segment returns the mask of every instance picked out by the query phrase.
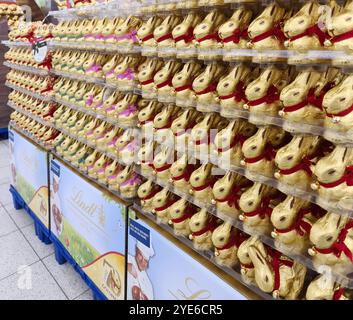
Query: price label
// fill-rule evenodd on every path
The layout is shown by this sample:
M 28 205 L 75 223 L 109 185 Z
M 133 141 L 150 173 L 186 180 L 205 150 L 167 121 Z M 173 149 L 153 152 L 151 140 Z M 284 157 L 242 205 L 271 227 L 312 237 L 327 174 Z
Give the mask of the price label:
M 48 51 L 48 46 L 46 40 L 37 40 L 36 42 L 32 44 L 32 50 L 33 56 L 36 62 L 40 63 L 43 62 L 47 55 Z

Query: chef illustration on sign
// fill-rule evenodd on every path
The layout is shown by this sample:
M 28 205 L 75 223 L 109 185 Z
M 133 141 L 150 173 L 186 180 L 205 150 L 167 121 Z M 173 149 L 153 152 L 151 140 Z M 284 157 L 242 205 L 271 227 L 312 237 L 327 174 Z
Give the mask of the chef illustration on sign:
M 154 300 L 153 288 L 152 284 L 150 280 L 146 271 L 149 265 L 150 258 L 154 256 L 154 252 L 151 241 L 149 247 L 138 241 L 137 240 L 135 248 L 135 257 L 129 254 L 128 261 L 128 292 L 127 292 L 129 300 Z

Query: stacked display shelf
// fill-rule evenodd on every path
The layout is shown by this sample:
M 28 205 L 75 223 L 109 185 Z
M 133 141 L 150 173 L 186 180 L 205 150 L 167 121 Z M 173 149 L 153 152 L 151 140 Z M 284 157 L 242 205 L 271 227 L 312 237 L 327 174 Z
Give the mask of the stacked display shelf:
M 231 223 L 234 227 L 251 235 L 259 236 L 264 243 L 282 252 L 295 260 L 299 261 L 309 268 L 318 272 L 324 272 L 322 266 L 314 266 L 310 258 L 306 255 L 298 255 L 286 247 L 276 248 L 273 239 L 268 236 L 244 228 L 242 222 L 225 217 L 215 209 L 215 206 L 198 202 L 191 196 L 159 180 L 154 176 L 144 175 L 136 164 L 135 168 L 136 172 L 164 187 L 168 187 L 172 192 L 201 208 L 205 208 L 212 214 Z M 322 127 L 298 123 L 292 123 L 277 117 L 267 117 L 255 118 L 246 110 L 236 111 L 232 114 L 228 114 L 225 118 L 242 118 L 258 125 L 273 125 L 281 127 L 290 132 L 306 134 L 320 135 L 328 139 L 333 135 L 340 138 L 340 144 L 351 147 L 353 143 L 352 138 L 344 133 L 326 131 Z M 317 204 L 325 209 L 336 213 L 353 215 L 353 209 L 343 208 L 326 202 L 314 193 L 289 188 L 285 185 L 279 184 L 277 180 L 250 173 L 242 167 L 223 168 L 216 157 L 211 157 L 208 161 L 226 170 L 234 171 L 246 177 L 250 180 L 272 186 L 287 194 L 307 200 Z M 105 16 L 111 16 L 113 10 L 119 9 L 122 16 L 126 16 L 132 13 L 140 15 L 144 14 L 143 8 L 136 6 L 120 6 L 120 2 L 113 1 L 112 3 L 74 9 L 63 10 L 58 12 L 50 12 L 51 15 L 60 19 L 74 19 L 78 17 Z M 131 49 L 126 49 L 120 46 L 110 45 L 106 47 L 98 44 L 80 43 L 71 43 L 50 42 L 50 48 L 67 48 L 80 50 L 128 54 L 133 53 L 143 53 L 150 49 L 136 46 Z M 286 50 L 270 50 L 266 51 L 246 50 L 236 50 L 228 51 L 220 49 L 206 52 L 212 55 L 221 55 L 229 57 L 252 57 L 261 55 L 265 57 L 290 58 L 299 53 Z M 345 52 L 339 52 L 330 50 L 320 51 L 311 50 L 300 55 L 301 57 L 314 60 L 320 58 L 328 59 L 326 66 L 330 64 L 330 60 L 340 57 L 353 58 Z M 107 83 L 102 79 L 85 76 L 79 76 L 66 72 L 51 70 L 51 74 L 72 79 L 98 84 L 109 88 L 121 90 L 118 86 Z M 332 269 L 335 281 L 349 288 L 353 288 L 353 279 L 347 274 L 343 274 Z M 94 112 L 54 98 L 53 100 L 75 110 L 94 116 Z M 143 212 L 135 201 L 134 206 L 138 212 L 155 222 L 155 216 L 147 212 Z M 191 246 L 188 240 L 176 237 L 169 226 L 160 226 L 186 245 Z M 71 135 L 58 127 L 55 128 L 60 131 L 92 147 L 86 139 L 81 141 L 79 137 Z M 158 49 L 156 53 L 170 52 L 174 50 L 174 54 L 178 59 L 178 51 L 173 49 Z M 144 92 L 137 87 L 132 89 L 126 90 L 143 96 Z M 214 112 L 219 112 L 223 115 L 218 105 L 213 106 L 206 106 Z M 103 116 L 97 116 L 101 119 L 117 125 L 115 121 Z M 225 270 L 241 282 L 240 274 L 236 275 L 230 270 Z M 204 112 L 203 106 L 195 105 L 197 111 Z M 199 253 L 206 257 L 212 261 L 211 255 Z M 165 97 L 156 97 L 161 102 L 165 102 Z M 21 90 L 22 89 L 11 85 L 13 89 Z M 197 50 L 198 53 L 205 54 L 203 50 Z M 9 47 L 17 45 L 8 42 Z M 264 298 L 270 298 L 265 293 Z M 168 101 L 174 102 L 178 105 L 178 101 Z M 30 72 L 35 70 L 26 70 Z

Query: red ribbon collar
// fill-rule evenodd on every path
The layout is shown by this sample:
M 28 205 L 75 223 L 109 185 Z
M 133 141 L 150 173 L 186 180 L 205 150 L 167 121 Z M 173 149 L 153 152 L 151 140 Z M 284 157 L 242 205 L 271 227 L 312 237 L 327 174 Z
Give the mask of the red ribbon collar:
M 316 251 L 322 254 L 333 254 L 337 257 L 339 258 L 341 256 L 342 252 L 347 256 L 352 263 L 353 263 L 353 254 L 344 242 L 350 229 L 352 229 L 353 227 L 353 220 L 349 222 L 348 222 L 344 228 L 341 231 L 335 243 L 329 248 L 324 249 L 320 249 L 316 247 L 314 247 Z
M 222 148 L 218 148 L 217 151 L 221 153 L 224 152 L 228 151 L 234 147 L 238 144 L 240 144 L 241 147 L 246 139 L 246 137 L 241 134 L 237 134 L 233 139 L 230 145 L 226 147 Z
M 264 159 L 268 161 L 270 161 L 275 158 L 276 154 L 275 150 L 274 150 L 272 146 L 273 145 L 267 144 L 263 152 L 263 153 L 256 157 L 250 158 L 246 158 L 244 159 L 246 163 L 252 164 Z
M 346 40 L 353 38 L 353 30 L 346 32 L 340 35 L 335 36 L 330 39 L 331 42 L 334 43 L 340 42 Z
M 192 217 L 194 213 L 190 212 L 186 212 L 188 213 L 184 213 L 181 217 L 173 219 L 170 220 L 174 223 L 180 223 Z
M 186 181 L 189 181 L 191 175 L 195 168 L 194 165 L 189 164 L 181 175 L 174 177 L 172 177 L 173 181 L 179 181 L 183 179 Z
M 269 206 L 270 204 L 271 199 L 267 197 L 265 197 L 262 201 L 259 207 L 255 210 L 251 212 L 243 212 L 243 215 L 247 217 L 251 217 L 258 216 L 262 219 L 263 219 L 267 216 L 270 217 L 272 213 L 273 209 Z
M 204 185 L 196 187 L 192 186 L 192 189 L 195 191 L 200 191 L 204 190 L 209 187 L 213 187 L 213 186 L 217 179 L 215 178 L 217 177 L 210 177 L 208 183 L 207 181 Z
M 157 39 L 156 41 L 159 43 L 169 39 L 173 39 L 172 35 L 173 34 L 169 33 L 167 34 L 166 34 Z
M 177 92 L 180 92 L 188 89 L 191 90 L 192 90 L 192 85 L 190 84 L 189 84 L 175 88 L 176 93 Z
M 145 42 L 153 38 L 154 38 L 153 34 L 150 34 L 141 39 L 142 42 Z
M 195 39 L 200 43 L 207 40 L 215 40 L 217 42 L 221 42 L 221 38 L 219 36 L 217 32 L 211 34 L 209 34 L 199 39 Z
M 329 82 L 323 88 L 318 96 L 315 95 L 315 88 L 311 88 L 308 93 L 307 97 L 305 100 L 294 105 L 289 106 L 285 106 L 283 109 L 284 112 L 293 112 L 298 110 L 306 106 L 307 105 L 311 105 L 323 111 L 323 107 L 322 107 L 324 95 L 334 86 L 334 82 Z
M 155 168 L 155 171 L 159 173 L 167 170 L 170 168 L 172 164 L 168 164 L 166 165 L 165 165 L 159 168 Z
M 168 85 L 169 86 L 173 85 L 172 84 L 172 80 L 171 78 L 163 82 L 156 85 L 158 89 L 159 89 Z
M 326 115 L 331 118 L 334 117 L 343 117 L 351 113 L 352 111 L 353 113 L 353 103 L 352 106 L 351 106 L 345 110 L 342 111 L 336 114 L 328 113 L 326 111 Z
M 187 206 L 186 211 L 181 217 L 172 219 L 170 220 L 174 223 L 180 223 L 190 218 L 194 215 L 196 211 L 195 207 L 188 205 L 188 208 Z
M 290 227 L 283 229 L 279 229 L 275 228 L 275 231 L 282 234 L 290 232 L 295 230 L 300 236 L 304 236 L 305 234 L 309 234 L 311 229 L 311 225 L 305 221 L 304 220 L 304 216 L 310 212 L 312 210 L 305 208 L 299 210 L 298 214 L 295 221 L 294 222 Z
M 238 102 L 243 101 L 247 102 L 247 99 L 245 93 L 245 85 L 243 81 L 239 81 L 237 84 L 234 92 L 228 95 L 223 96 L 219 96 L 219 97 L 221 100 L 225 100 L 233 98 Z
M 238 44 L 239 43 L 241 38 L 246 39 L 248 39 L 248 28 L 246 27 L 242 30 L 239 28 L 235 29 L 232 34 L 232 35 L 227 37 L 223 39 L 223 42 L 226 43 L 232 42 L 236 44 Z
M 160 189 L 155 189 L 157 190 L 154 190 L 147 196 L 143 198 L 141 198 L 141 200 L 145 200 L 144 201 L 152 199 L 159 191 L 160 193 Z
M 240 196 L 239 194 L 241 190 L 241 187 L 235 186 L 226 197 L 222 199 L 215 199 L 216 201 L 221 203 L 223 202 L 227 202 L 227 204 L 231 207 L 233 207 L 239 210 L 239 206 L 238 204 Z
M 154 209 L 156 212 L 160 212 L 166 210 L 168 208 L 178 200 L 174 199 L 169 201 L 168 201 L 164 206 L 158 207 Z
M 151 79 L 140 82 L 141 85 L 147 85 L 153 83 L 154 80 L 153 77 Z
M 273 36 L 277 38 L 280 42 L 283 42 L 286 38 L 283 32 L 281 27 L 282 21 L 278 22 L 273 26 L 273 28 L 259 35 L 258 35 L 251 39 L 251 42 L 254 43 L 261 41 L 269 37 Z
M 353 166 L 349 166 L 345 168 L 347 169 L 346 170 L 343 176 L 339 179 L 333 182 L 327 183 L 322 182 L 318 181 L 321 186 L 325 188 L 333 188 L 340 185 L 340 184 L 345 183 L 348 185 L 346 186 L 353 186 Z
M 325 32 L 324 33 L 316 23 L 315 25 L 310 27 L 302 33 L 299 34 L 288 39 L 291 41 L 294 41 L 306 36 L 312 37 L 313 36 L 317 36 L 322 46 L 324 45 L 325 39 L 326 41 L 329 37 Z
M 266 95 L 261 98 L 251 101 L 248 102 L 248 106 L 252 107 L 257 106 L 264 103 L 269 104 L 279 100 L 279 94 L 277 88 L 273 85 L 271 85 L 268 89 Z
M 193 29 L 194 31 L 193 27 L 189 27 L 186 33 L 177 37 L 174 38 L 175 42 L 178 42 L 183 40 L 187 43 L 190 43 L 193 39 L 194 41 Z
M 195 91 L 196 94 L 199 95 L 207 94 L 208 93 L 213 92 L 215 91 L 217 87 L 217 83 L 213 83 L 211 84 L 203 90 L 198 92 Z
M 213 217 L 211 217 L 206 226 L 200 230 L 195 232 L 192 232 L 192 236 L 196 237 L 201 235 L 209 231 L 214 231 L 217 227 L 218 225 L 216 219 Z
M 288 175 L 292 174 L 301 170 L 304 170 L 307 174 L 308 176 L 312 176 L 312 172 L 310 168 L 310 167 L 312 163 L 308 157 L 306 157 L 302 159 L 300 163 L 296 165 L 291 168 L 287 169 L 281 169 L 279 170 L 280 174 L 284 175 Z
M 228 243 L 227 243 L 222 247 L 216 247 L 216 248 L 218 251 L 225 250 L 229 249 L 235 246 L 236 246 L 237 242 L 236 237 L 235 235 L 232 235 L 229 240 Z

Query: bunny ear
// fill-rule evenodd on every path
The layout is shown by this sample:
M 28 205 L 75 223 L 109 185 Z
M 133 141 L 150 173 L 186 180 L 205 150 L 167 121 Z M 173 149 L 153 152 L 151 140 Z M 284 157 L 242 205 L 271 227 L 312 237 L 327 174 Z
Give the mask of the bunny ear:
M 304 136 L 302 136 L 299 138 L 299 142 L 298 147 L 300 149 L 302 145 L 304 140 Z
M 235 129 L 238 123 L 237 120 L 233 120 L 233 121 L 229 123 L 232 123 L 231 128 L 232 133 Z
M 308 15 L 312 15 L 311 14 L 314 8 L 314 2 L 312 2 L 309 7 L 308 10 Z
M 272 69 L 271 72 L 270 70 L 266 79 L 266 83 L 267 81 L 268 83 L 271 78 L 273 73 Z
M 348 152 L 348 148 L 345 148 L 344 151 L 342 158 L 342 162 L 344 163 L 346 159 Z
M 270 12 L 269 15 L 272 16 L 275 14 L 276 9 L 276 5 L 274 4 L 273 4 Z
M 290 202 L 290 209 L 292 209 L 294 205 L 295 201 L 295 198 L 293 197 L 289 197 L 292 198 Z
M 267 129 L 264 129 L 262 132 L 261 136 L 264 140 L 266 136 Z M 260 130 L 261 130 L 261 129 L 260 128 Z

